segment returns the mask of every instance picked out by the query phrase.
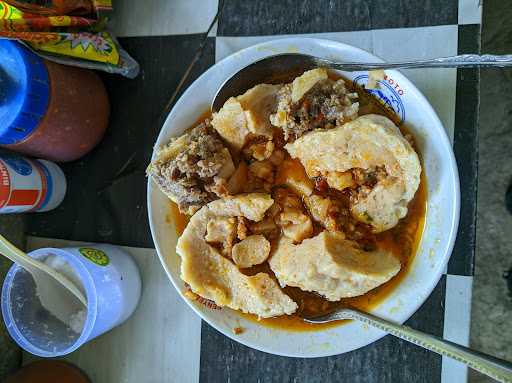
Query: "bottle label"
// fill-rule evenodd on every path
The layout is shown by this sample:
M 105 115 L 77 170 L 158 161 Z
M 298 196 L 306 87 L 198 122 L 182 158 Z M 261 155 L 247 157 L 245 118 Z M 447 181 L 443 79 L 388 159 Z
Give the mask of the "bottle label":
M 51 184 L 51 180 L 47 176 L 49 173 L 42 163 L 13 155 L 2 155 L 0 158 L 0 213 L 17 213 L 37 210 L 43 207 L 48 201 Z
M 52 178 L 50 172 L 44 164 L 38 161 L 34 161 L 34 166 L 38 173 L 41 179 L 41 194 L 36 205 L 31 211 L 37 211 L 44 208 L 48 203 L 53 192 L 53 183 Z
M 6 166 L 0 160 L 0 209 L 2 209 L 7 203 L 9 199 L 10 193 L 10 178 L 8 170 Z
M 80 248 L 79 249 L 80 254 L 92 262 L 100 266 L 107 266 L 110 262 L 109 258 L 106 254 L 106 253 L 101 250 L 92 248 L 84 247 Z

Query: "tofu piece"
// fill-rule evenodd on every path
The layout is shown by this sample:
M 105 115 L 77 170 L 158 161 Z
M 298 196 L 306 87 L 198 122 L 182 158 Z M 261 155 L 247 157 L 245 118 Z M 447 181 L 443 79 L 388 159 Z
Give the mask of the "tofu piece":
M 233 97 L 229 98 L 218 112 L 213 114 L 212 125 L 219 134 L 229 145 L 232 150 L 236 152 L 240 151 L 247 142 L 250 137 L 265 137 L 271 140 L 273 136 L 273 131 L 269 116 L 277 109 L 277 93 L 281 86 L 279 85 L 259 84 L 238 97 Z
M 236 98 L 245 112 L 248 130 L 253 134 L 259 136 L 264 136 L 270 139 L 273 137 L 273 132 L 269 117 L 272 112 L 273 114 L 277 106 L 277 93 L 281 86 L 279 85 L 259 84 L 244 93 Z
M 304 199 L 304 201 L 310 213 L 315 220 L 319 222 L 323 222 L 326 219 L 331 202 L 329 199 L 318 195 L 312 195 Z
M 262 318 L 291 314 L 297 310 L 297 304 L 281 291 L 278 285 L 268 274 L 260 273 L 253 276 L 244 275 L 232 261 L 222 256 L 218 250 L 208 244 L 205 240 L 208 222 L 219 217 L 226 217 L 241 216 L 254 220 L 260 220 L 273 201 L 269 196 L 253 193 L 214 201 L 203 207 L 193 215 L 178 242 L 177 247 L 177 252 L 181 258 L 181 279 L 190 286 L 192 292 L 204 298 L 214 301 L 216 305 L 229 307 L 236 310 L 257 315 Z
M 345 189 L 345 188 L 349 188 L 355 186 L 355 183 L 352 176 L 350 172 L 339 172 L 335 171 L 333 172 L 327 172 L 326 177 L 326 181 L 329 186 L 330 187 L 341 191 Z
M 297 209 L 289 208 L 285 208 L 283 212 L 280 214 L 279 219 L 280 225 L 285 236 L 291 239 L 296 243 L 298 243 L 307 238 L 311 237 L 313 233 L 313 227 L 311 219 L 305 214 L 301 211 Z
M 262 235 L 251 235 L 233 246 L 232 253 L 232 258 L 235 264 L 240 268 L 246 268 L 261 264 L 266 261 L 270 253 L 270 242 Z
M 300 76 L 294 79 L 292 83 L 292 88 L 291 99 L 293 103 L 298 102 L 318 81 L 324 80 L 328 78 L 328 74 L 325 68 L 317 68 L 305 72 Z
M 238 217 L 237 228 L 237 236 L 239 240 L 243 240 L 248 237 L 249 233 L 248 226 L 248 220 L 244 217 Z M 262 222 L 264 221 L 259 221 Z
M 238 193 L 242 192 L 247 182 L 248 176 L 248 168 L 244 161 L 240 161 L 239 165 L 229 179 L 227 183 L 227 188 L 232 195 L 238 194 Z
M 264 318 L 293 314 L 298 308 L 297 304 L 289 297 L 281 291 L 278 284 L 267 273 L 259 273 L 250 277 L 245 276 L 242 282 L 247 284 L 247 286 L 242 285 L 241 291 L 245 288 L 254 293 L 246 295 L 242 301 L 245 304 L 241 306 L 240 310 L 245 312 L 244 309 L 251 313 L 255 314 L 259 317 Z
M 262 161 L 267 159 L 270 158 L 274 150 L 274 143 L 271 141 L 266 141 L 268 142 L 264 142 L 251 145 L 249 149 L 252 153 L 252 157 L 259 161 Z
M 335 220 L 329 215 L 329 211 L 331 207 L 332 203 L 329 198 L 316 195 L 312 195 L 303 199 L 309 212 L 315 221 L 319 222 L 323 226 L 330 231 L 336 231 L 337 229 Z
M 274 201 L 269 194 L 263 193 L 250 193 L 246 194 L 242 194 L 228 197 L 210 202 L 208 205 L 210 212 L 218 216 L 229 217 L 233 217 L 242 216 L 253 221 L 258 221 L 262 220 L 267 209 L 271 207 Z
M 274 221 L 271 217 L 267 217 L 262 220 L 258 222 L 251 224 L 250 225 L 250 231 L 255 234 L 266 234 L 268 235 L 277 230 L 278 228 Z
M 383 80 L 384 80 L 385 76 L 385 73 L 383 69 L 375 69 L 377 70 L 372 70 L 368 71 L 368 81 L 366 87 L 368 89 L 377 89 L 378 87 L 378 81 Z
M 351 213 L 353 217 L 360 221 L 368 224 L 374 227 L 374 231 L 384 231 L 396 225 L 399 219 L 406 216 L 408 210 L 406 204 L 402 202 L 397 203 L 400 197 L 404 195 L 405 188 L 402 182 L 387 182 L 385 181 L 376 185 L 365 198 L 359 198 L 351 207 Z
M 247 141 L 250 132 L 247 125 L 247 121 L 245 113 L 240 103 L 236 98 L 232 97 L 227 100 L 219 112 L 213 114 L 212 125 L 219 134 L 235 152 L 240 151 Z
M 218 173 L 217 176 L 222 178 L 227 179 L 235 172 L 235 167 L 231 156 L 228 149 L 224 148 L 221 152 L 221 153 L 226 159 L 225 163 L 223 164 Z
M 286 159 L 279 166 L 276 177 L 276 184 L 281 184 L 286 185 L 292 189 L 297 194 L 301 196 L 308 196 L 312 194 L 314 187 L 313 180 L 309 179 L 303 167 L 299 161 L 291 159 Z
M 417 154 L 392 121 L 385 117 L 378 115 L 364 115 L 340 127 L 328 130 L 318 130 L 307 133 L 292 143 L 287 144 L 285 148 L 293 158 L 299 159 L 309 177 L 326 176 L 335 172 L 343 173 L 353 168 L 372 169 L 383 166 L 387 175 L 384 180 L 379 180 L 370 193 L 363 194 L 353 201 L 351 208 L 353 216 L 357 219 L 372 225 L 374 232 L 379 232 L 387 230 L 395 226 L 407 213 L 407 205 L 414 196 L 419 186 L 421 171 L 421 165 Z
M 207 232 L 205 238 L 206 241 L 211 244 L 222 244 L 221 253 L 227 257 L 231 257 L 233 245 L 237 234 L 237 219 L 234 217 L 216 217 L 209 220 L 207 224 Z
M 272 164 L 268 159 L 263 161 L 258 161 L 252 162 L 249 166 L 249 170 L 253 175 L 257 177 L 268 181 L 269 182 L 273 182 L 274 178 L 274 168 Z
M 342 234 L 325 231 L 312 238 L 304 240 L 301 244 L 295 245 L 289 238 L 281 238 L 276 249 L 269 262 L 271 268 L 282 286 L 294 286 L 306 291 L 319 293 L 331 301 L 337 301 L 343 298 L 355 297 L 365 293 L 388 281 L 397 274 L 401 267 L 400 263 L 392 254 L 382 250 L 367 252 L 359 249 L 356 243 L 346 240 Z
M 274 149 L 269 159 L 273 165 L 277 166 L 281 165 L 285 158 L 285 153 L 283 150 L 279 149 Z
M 384 166 L 389 174 L 398 176 L 402 173 L 413 180 L 420 177 L 417 171 L 419 163 L 417 155 L 409 143 L 402 135 L 398 128 L 388 118 L 378 115 L 364 115 L 338 128 L 312 131 L 306 134 L 294 142 L 287 144 L 285 148 L 292 157 L 299 159 L 310 177 L 322 175 L 328 172 L 344 172 L 354 168 L 367 169 L 378 166 Z
M 204 239 L 208 242 L 219 243 L 223 243 L 227 242 L 232 243 L 236 235 L 236 229 L 237 223 L 236 218 L 232 217 L 217 217 L 209 220 L 207 224 L 207 233 Z

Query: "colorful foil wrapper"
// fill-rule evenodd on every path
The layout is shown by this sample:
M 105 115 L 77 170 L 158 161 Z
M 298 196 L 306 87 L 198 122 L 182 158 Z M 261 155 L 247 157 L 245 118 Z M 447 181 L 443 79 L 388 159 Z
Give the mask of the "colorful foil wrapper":
M 106 71 L 112 73 L 117 73 L 130 78 L 136 77 L 139 71 L 139 65 L 119 45 L 115 39 L 105 28 L 108 16 L 112 9 L 111 0 L 32 0 L 28 1 L 0 0 L 0 38 L 16 39 L 22 42 L 36 53 L 45 58 L 59 63 Z

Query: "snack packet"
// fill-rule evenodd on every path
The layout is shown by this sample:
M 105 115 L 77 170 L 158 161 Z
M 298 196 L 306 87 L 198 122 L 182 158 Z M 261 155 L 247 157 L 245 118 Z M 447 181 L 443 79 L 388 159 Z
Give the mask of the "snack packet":
M 139 64 L 122 49 L 113 35 L 106 28 L 108 17 L 112 10 L 111 0 L 0 0 L 0 38 L 16 39 L 22 42 L 36 53 L 49 60 L 68 65 L 73 65 L 86 68 L 102 70 L 112 73 L 117 73 L 130 78 L 136 77 L 139 71 Z

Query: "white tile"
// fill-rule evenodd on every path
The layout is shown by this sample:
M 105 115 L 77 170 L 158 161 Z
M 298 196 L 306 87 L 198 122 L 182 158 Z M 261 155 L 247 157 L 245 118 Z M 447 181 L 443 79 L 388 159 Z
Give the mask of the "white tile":
M 443 338 L 461 345 L 468 346 L 470 333 L 471 303 L 473 278 L 466 276 L 448 275 L 446 281 L 445 309 Z M 464 364 L 447 357 L 443 357 L 442 362 L 442 383 L 463 382 L 467 382 L 467 368 Z
M 372 31 L 372 52 L 378 56 L 388 61 L 394 60 L 398 61 L 439 57 L 456 55 L 458 46 L 458 27 L 454 25 L 443 26 L 376 30 Z M 417 87 L 425 96 L 436 111 L 448 134 L 453 143 L 455 115 L 456 85 L 457 78 L 456 69 L 412 69 L 402 71 Z
M 131 318 L 122 325 L 86 344 L 76 351 L 64 358 L 83 369 L 94 383 L 156 383 L 167 381 L 189 383 L 197 383 L 199 379 L 201 321 L 183 301 L 178 295 L 165 273 L 154 249 L 148 249 L 123 247 L 136 261 L 142 277 L 142 296 L 138 307 Z M 74 246 L 76 242 L 29 237 L 27 241 L 28 250 L 44 247 L 57 247 Z M 32 355 L 24 353 L 24 362 L 35 359 Z
M 111 26 L 117 37 L 142 36 L 171 35 L 201 33 L 205 33 L 218 10 L 218 0 L 150 0 L 146 1 L 130 0 L 118 0 L 113 2 L 114 12 Z M 215 26 L 213 32 L 217 32 Z
M 216 61 L 219 61 L 227 56 L 247 47 L 260 43 L 273 40 L 292 37 L 300 37 L 319 38 L 332 40 L 348 44 L 359 47 L 363 49 L 370 50 L 371 46 L 371 37 L 369 31 L 355 31 L 353 32 L 316 33 L 308 34 L 284 35 L 236 37 L 216 37 Z
M 481 24 L 482 18 L 482 0 L 459 0 L 458 5 L 458 24 Z

